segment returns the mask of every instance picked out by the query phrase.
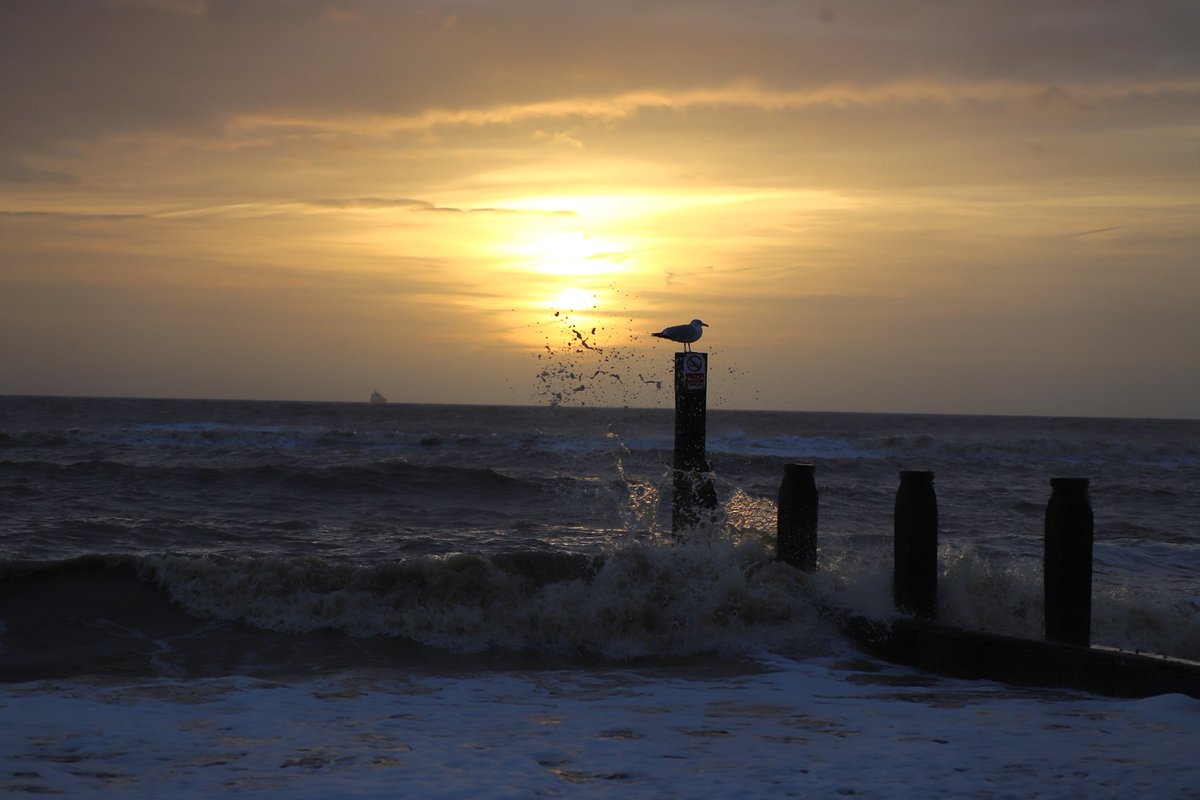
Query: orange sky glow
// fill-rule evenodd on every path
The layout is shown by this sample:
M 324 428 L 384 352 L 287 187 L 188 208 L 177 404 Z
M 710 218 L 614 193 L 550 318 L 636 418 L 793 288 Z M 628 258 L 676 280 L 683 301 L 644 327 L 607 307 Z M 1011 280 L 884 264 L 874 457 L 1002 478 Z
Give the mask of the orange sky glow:
M 700 316 L 713 371 L 712 406 L 805 410 L 1200 417 L 1200 6 L 1190 2 L 1101 0 L 945 2 L 898 0 L 700 2 L 406 2 L 402 0 L 0 0 L 0 393 L 359 401 L 378 388 L 394 402 L 668 405 L 672 346 L 647 333 Z

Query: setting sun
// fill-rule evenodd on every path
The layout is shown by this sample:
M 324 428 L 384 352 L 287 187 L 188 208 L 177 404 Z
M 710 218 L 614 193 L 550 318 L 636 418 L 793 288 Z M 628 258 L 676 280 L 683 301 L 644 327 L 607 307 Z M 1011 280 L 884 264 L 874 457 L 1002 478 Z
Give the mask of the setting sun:
M 553 295 L 547 304 L 548 308 L 552 310 L 564 310 L 574 312 L 586 312 L 597 308 L 600 302 L 600 295 L 596 292 L 578 288 L 566 288 Z
M 514 255 L 522 259 L 521 264 L 532 271 L 550 275 L 575 276 L 609 275 L 625 271 L 621 246 L 613 240 L 575 230 L 542 233 L 531 240 L 513 246 Z

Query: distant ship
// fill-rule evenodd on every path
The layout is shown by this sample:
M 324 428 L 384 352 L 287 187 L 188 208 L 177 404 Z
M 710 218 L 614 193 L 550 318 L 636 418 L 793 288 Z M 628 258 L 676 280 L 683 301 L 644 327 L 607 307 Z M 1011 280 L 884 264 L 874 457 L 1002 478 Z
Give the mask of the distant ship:
M 386 396 L 385 398 L 378 390 L 372 392 L 369 400 L 370 404 L 377 405 L 388 403 Z

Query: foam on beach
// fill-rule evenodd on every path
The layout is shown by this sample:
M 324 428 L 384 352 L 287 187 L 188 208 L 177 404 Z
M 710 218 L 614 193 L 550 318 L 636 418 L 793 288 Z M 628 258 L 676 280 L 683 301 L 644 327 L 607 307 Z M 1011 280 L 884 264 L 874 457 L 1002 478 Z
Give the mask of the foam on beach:
M 308 680 L 268 681 L 253 679 L 44 682 L 5 686 L 0 693 L 6 724 L 0 731 L 5 774 L 0 783 L 7 791 L 92 797 L 146 795 L 199 798 L 215 796 L 503 798 L 550 796 L 663 798 L 781 797 L 993 797 L 1030 798 L 1188 796 L 1196 787 L 1195 742 L 1200 734 L 1200 701 L 1173 694 L 1130 702 L 1062 692 L 1022 691 L 990 683 L 941 680 L 847 655 L 798 663 L 773 656 L 753 670 L 707 673 L 701 668 L 560 670 L 418 676 L 394 671 L 354 672 Z

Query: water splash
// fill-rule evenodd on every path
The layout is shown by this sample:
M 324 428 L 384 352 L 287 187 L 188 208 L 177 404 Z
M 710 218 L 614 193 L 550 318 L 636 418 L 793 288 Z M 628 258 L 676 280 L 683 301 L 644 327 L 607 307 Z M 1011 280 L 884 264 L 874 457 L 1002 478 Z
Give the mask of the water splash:
M 642 535 L 656 536 L 662 534 L 659 519 L 663 496 L 662 491 L 650 480 L 643 478 L 634 478 L 625 465 L 630 452 L 629 448 L 615 431 L 610 430 L 606 435 L 620 483 L 627 493 L 627 500 L 624 506 L 623 521 L 626 532 L 631 537 Z
M 535 377 L 537 394 L 550 405 L 629 407 L 637 405 L 652 406 L 659 402 L 666 379 L 661 376 L 662 367 L 653 354 L 635 347 L 639 336 L 612 324 L 584 324 L 574 310 L 558 310 L 540 325 L 545 338 L 543 346 L 535 356 L 541 367 Z

